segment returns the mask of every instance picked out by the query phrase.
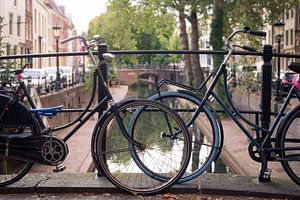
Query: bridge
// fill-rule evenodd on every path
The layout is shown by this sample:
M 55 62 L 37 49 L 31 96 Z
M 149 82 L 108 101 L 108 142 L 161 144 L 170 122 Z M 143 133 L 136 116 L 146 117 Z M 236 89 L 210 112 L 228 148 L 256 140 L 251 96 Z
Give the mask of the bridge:
M 131 85 L 134 81 L 138 79 L 143 81 L 145 82 L 156 83 L 160 80 L 163 79 L 176 80 L 180 82 L 182 79 L 182 74 L 183 70 L 175 69 L 165 69 L 161 70 L 155 69 L 120 69 L 118 73 L 118 78 L 120 82 L 120 84 L 125 85 Z

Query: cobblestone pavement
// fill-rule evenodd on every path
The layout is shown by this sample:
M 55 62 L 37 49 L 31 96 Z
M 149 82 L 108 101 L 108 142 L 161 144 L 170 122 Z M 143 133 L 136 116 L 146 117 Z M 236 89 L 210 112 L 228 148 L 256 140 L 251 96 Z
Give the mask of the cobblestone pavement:
M 82 194 L 71 194 L 66 194 L 12 194 L 0 195 L 0 200 L 12 200 L 10 199 L 19 200 L 57 200 L 61 199 L 68 200 L 82 200 L 86 199 L 97 200 L 112 200 L 110 199 L 119 200 L 255 200 L 270 200 L 275 198 L 264 198 L 252 197 L 230 196 L 207 195 L 195 194 L 180 194 L 176 195 L 172 194 L 162 194 L 150 196 L 136 196 L 118 193 L 119 194 L 109 194 L 111 193 L 97 194 L 88 193 Z

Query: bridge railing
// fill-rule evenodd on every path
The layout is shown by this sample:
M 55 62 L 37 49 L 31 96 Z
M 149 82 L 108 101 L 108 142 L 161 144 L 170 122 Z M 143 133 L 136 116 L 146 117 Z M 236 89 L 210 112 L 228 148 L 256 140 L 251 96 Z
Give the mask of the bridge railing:
M 261 68 L 262 77 L 261 82 L 262 87 L 261 90 L 261 96 L 265 98 L 261 98 L 261 111 L 255 114 L 261 114 L 261 123 L 264 128 L 269 128 L 270 118 L 271 114 L 271 90 L 272 60 L 275 57 L 280 57 L 285 58 L 300 59 L 300 55 L 281 53 L 274 53 L 272 46 L 266 44 L 261 52 L 250 52 L 238 51 L 234 53 L 234 55 L 259 56 L 263 58 L 263 64 Z M 101 44 L 98 48 L 98 50 L 93 52 L 94 55 L 98 56 L 100 60 L 103 60 L 102 54 L 106 52 L 112 53 L 116 55 L 130 55 L 153 54 L 198 54 L 223 55 L 227 54 L 227 51 L 222 51 L 200 50 L 196 51 L 184 50 L 108 50 L 106 44 Z M 88 52 L 61 52 L 57 53 L 32 54 L 14 55 L 10 55 L 0 56 L 0 62 L 4 60 L 26 59 L 37 58 L 49 57 L 70 56 L 84 56 L 88 55 Z M 104 96 L 103 92 L 104 90 L 99 85 L 98 98 L 99 103 Z M 101 69 L 103 74 L 107 81 L 107 66 L 105 65 L 101 67 Z M 80 109 L 71 109 L 70 112 L 80 112 Z

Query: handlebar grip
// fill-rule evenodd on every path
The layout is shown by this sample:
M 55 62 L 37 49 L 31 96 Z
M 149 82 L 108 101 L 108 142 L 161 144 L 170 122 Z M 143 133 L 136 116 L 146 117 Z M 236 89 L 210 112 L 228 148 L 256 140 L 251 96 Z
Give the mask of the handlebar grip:
M 251 30 L 248 32 L 253 35 L 259 36 L 266 37 L 267 33 L 263 31 Z

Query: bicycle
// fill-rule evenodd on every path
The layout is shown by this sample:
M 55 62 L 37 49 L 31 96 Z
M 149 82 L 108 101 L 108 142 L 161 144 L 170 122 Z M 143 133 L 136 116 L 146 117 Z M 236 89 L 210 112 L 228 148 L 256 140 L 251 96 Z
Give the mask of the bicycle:
M 199 88 L 195 88 L 168 80 L 162 80 L 157 84 L 158 93 L 148 99 L 159 101 L 169 106 L 178 113 L 184 120 L 192 135 L 192 156 L 188 170 L 184 176 L 178 182 L 184 182 L 189 181 L 201 175 L 211 167 L 213 161 L 217 160 L 221 152 L 223 144 L 223 131 L 222 124 L 215 109 L 210 104 L 210 98 L 219 104 L 224 111 L 243 132 L 250 142 L 248 148 L 249 155 L 253 160 L 261 163 L 259 181 L 270 181 L 271 171 L 268 167 L 268 161 L 275 161 L 281 162 L 283 168 L 288 175 L 296 184 L 300 185 L 300 175 L 297 161 L 300 161 L 300 141 L 299 134 L 296 133 L 299 122 L 300 110 L 300 104 L 295 107 L 286 113 L 284 113 L 292 97 L 296 96 L 300 102 L 300 79 L 293 81 L 293 85 L 269 129 L 256 125 L 248 120 L 240 113 L 231 100 L 228 87 L 227 64 L 232 54 L 237 48 L 249 51 L 257 51 L 251 47 L 233 44 L 232 39 L 238 33 L 260 36 L 266 36 L 265 32 L 252 30 L 248 27 L 234 31 L 226 40 L 226 46 L 229 51 L 223 62 L 219 67 L 216 72 L 211 73 Z M 225 97 L 228 105 L 223 102 L 213 90 L 222 76 L 223 78 L 223 85 Z M 160 88 L 163 84 L 167 84 L 175 86 L 180 89 L 176 91 L 171 91 L 161 92 Z M 300 63 L 291 63 L 289 69 L 300 74 Z M 250 126 L 256 132 L 255 136 L 251 136 L 244 123 Z M 208 88 L 204 94 L 200 92 L 210 79 L 211 81 Z M 201 156 L 200 149 L 206 149 L 207 154 Z M 160 176 L 158 180 L 164 180 L 164 176 Z M 146 168 L 143 168 L 144 173 L 148 172 Z M 276 131 L 276 136 L 271 137 Z M 135 160 L 136 155 L 132 155 Z
M 189 133 L 184 123 L 177 113 L 159 102 L 148 100 L 126 99 L 116 103 L 112 96 L 100 70 L 101 66 L 113 60 L 113 54 L 105 53 L 100 55 L 103 59 L 97 64 L 92 52 L 92 48 L 100 44 L 100 40 L 96 38 L 89 42 L 82 36 L 73 36 L 60 42 L 65 43 L 77 39 L 81 40 L 86 48 L 94 66 L 93 86 L 91 98 L 83 112 L 70 123 L 57 127 L 50 128 L 45 126 L 42 120 L 42 116 L 52 117 L 62 110 L 64 106 L 59 106 L 48 108 L 37 108 L 31 98 L 23 81 L 19 78 L 17 88 L 13 93 L 12 97 L 4 94 L 0 94 L 0 158 L 0 186 L 6 186 L 19 180 L 28 172 L 34 163 L 55 166 L 54 172 L 64 171 L 65 167 L 61 165 L 68 153 L 68 148 L 66 143 L 84 123 L 108 104 L 108 107 L 99 118 L 95 126 L 92 137 L 91 150 L 93 161 L 98 171 L 102 171 L 110 181 L 120 189 L 136 194 L 150 194 L 157 193 L 173 185 L 184 173 L 189 161 L 191 148 Z M 168 179 L 159 182 L 154 178 L 143 173 L 130 155 L 133 151 L 141 157 L 139 161 L 157 174 L 164 174 Z M 94 108 L 90 109 L 96 93 L 96 87 L 97 77 L 105 92 L 106 96 Z M 63 139 L 53 135 L 54 132 L 71 126 L 76 125 Z M 137 125 L 134 129 L 129 127 L 132 116 L 137 110 L 142 113 L 138 118 L 134 118 Z M 22 91 L 28 102 L 29 110 L 19 99 L 19 91 Z M 162 133 L 174 134 L 175 132 L 181 136 L 172 139 L 160 137 Z M 22 73 L 23 69 L 11 71 L 17 75 Z M 173 158 L 176 153 L 177 159 Z M 134 133 L 134 138 L 130 136 Z

